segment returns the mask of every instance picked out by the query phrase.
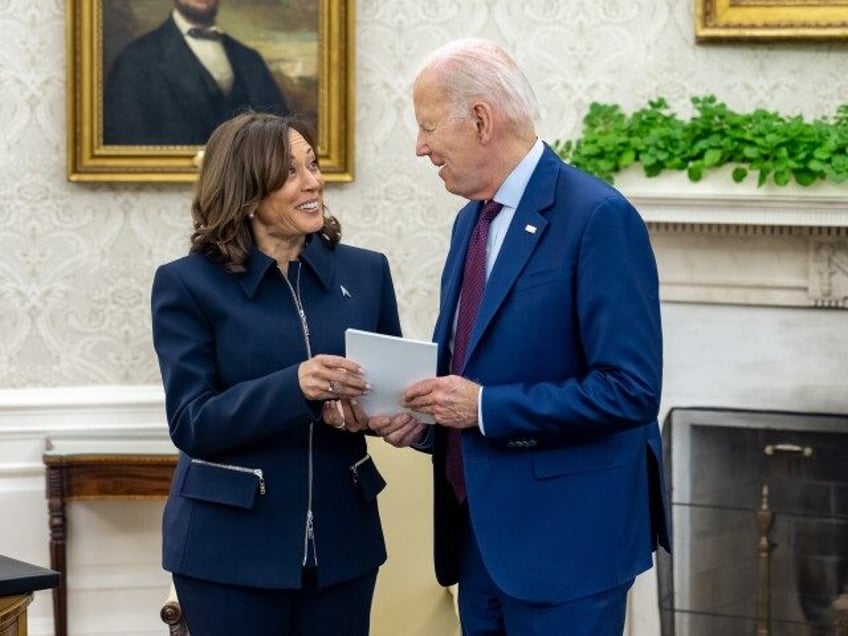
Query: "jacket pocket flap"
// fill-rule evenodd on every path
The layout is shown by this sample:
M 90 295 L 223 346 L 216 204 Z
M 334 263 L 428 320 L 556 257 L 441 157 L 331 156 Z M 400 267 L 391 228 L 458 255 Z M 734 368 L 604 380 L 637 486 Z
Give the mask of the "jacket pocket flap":
M 607 446 L 593 444 L 564 448 L 552 449 L 539 452 L 533 459 L 534 472 L 537 478 L 549 478 L 566 475 L 610 470 L 621 466 L 624 462 L 623 458 L 619 451 L 618 440 L 612 439 Z
M 257 491 L 260 484 L 260 474 L 249 469 L 242 469 L 193 461 L 188 467 L 180 492 L 182 496 L 197 500 L 248 509 L 253 507 Z

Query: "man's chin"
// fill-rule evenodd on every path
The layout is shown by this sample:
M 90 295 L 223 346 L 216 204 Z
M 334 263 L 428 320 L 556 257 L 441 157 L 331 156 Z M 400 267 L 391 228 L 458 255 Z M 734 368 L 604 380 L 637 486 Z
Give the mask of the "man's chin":
M 217 15 L 217 6 L 214 6 L 208 9 L 197 9 L 180 4 L 177 9 L 190 23 L 201 25 L 214 25 Z

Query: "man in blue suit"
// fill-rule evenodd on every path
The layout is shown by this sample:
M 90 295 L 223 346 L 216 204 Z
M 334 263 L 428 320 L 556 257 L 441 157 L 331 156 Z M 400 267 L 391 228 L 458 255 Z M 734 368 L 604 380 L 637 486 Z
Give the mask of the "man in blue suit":
M 662 353 L 657 271 L 646 227 L 634 207 L 613 187 L 566 164 L 535 134 L 537 104 L 530 84 L 509 54 L 486 40 L 462 40 L 436 50 L 415 79 L 413 98 L 418 127 L 416 155 L 430 157 L 448 191 L 469 199 L 456 218 L 441 282 L 440 311 L 433 336 L 439 345 L 438 377 L 417 383 L 406 391 L 402 406 L 432 415 L 437 424 L 422 434 L 424 426 L 407 416 L 374 419 L 370 424 L 396 446 L 412 445 L 434 452 L 435 571 L 442 585 L 458 584 L 463 635 L 602 636 L 623 633 L 627 594 L 637 574 L 650 568 L 657 543 L 668 548 L 658 415 L 661 385 Z M 467 290 L 478 252 L 486 262 L 477 295 Z M 476 237 L 479 217 L 491 215 L 496 202 L 487 236 Z
M 284 114 L 288 111 L 288 104 L 270 71 L 259 53 L 219 30 L 215 23 L 220 0 L 174 0 L 174 8 L 167 20 L 157 28 L 129 43 L 115 61 L 105 85 L 103 110 L 104 118 L 103 140 L 105 144 L 142 145 L 203 145 L 216 126 L 243 109 Z

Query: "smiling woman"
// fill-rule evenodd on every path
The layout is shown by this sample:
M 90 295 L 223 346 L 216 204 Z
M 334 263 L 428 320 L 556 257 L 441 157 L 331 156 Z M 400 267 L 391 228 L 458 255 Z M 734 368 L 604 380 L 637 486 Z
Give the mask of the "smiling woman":
M 387 558 L 376 500 L 385 483 L 366 448 L 367 415 L 357 403 L 368 387 L 359 364 L 344 357 L 344 333 L 349 327 L 396 336 L 401 334 L 396 301 L 387 259 L 382 254 L 341 244 L 340 224 L 323 209 L 323 182 L 313 136 L 300 119 L 248 111 L 221 124 L 209 137 L 192 204 L 193 231 L 189 255 L 158 268 L 152 290 L 153 337 L 163 379 L 171 440 L 181 451 L 164 514 L 163 563 L 172 576 L 191 633 L 213 636 L 241 633 L 256 635 L 367 636 L 377 569 Z M 246 611 L 231 611 L 235 603 Z

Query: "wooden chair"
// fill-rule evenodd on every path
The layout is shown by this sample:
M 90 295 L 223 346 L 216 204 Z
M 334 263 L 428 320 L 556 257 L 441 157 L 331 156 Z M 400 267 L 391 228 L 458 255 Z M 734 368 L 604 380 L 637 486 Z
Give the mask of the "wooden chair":
M 171 636 L 190 636 L 189 631 L 185 623 L 179 601 L 173 583 L 170 587 L 169 593 L 160 611 L 160 616 L 163 622 L 169 626 L 169 632 Z

